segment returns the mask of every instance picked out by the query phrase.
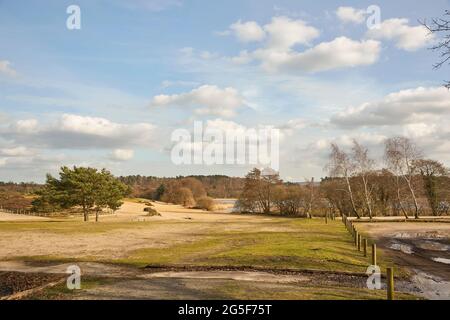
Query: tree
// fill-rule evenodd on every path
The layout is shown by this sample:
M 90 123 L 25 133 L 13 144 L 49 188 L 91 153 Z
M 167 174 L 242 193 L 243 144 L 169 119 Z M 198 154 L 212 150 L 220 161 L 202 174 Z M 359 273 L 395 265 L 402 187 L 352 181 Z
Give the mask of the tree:
M 352 157 L 353 162 L 355 170 L 355 175 L 360 178 L 363 186 L 363 197 L 366 209 L 371 220 L 373 216 L 372 207 L 372 190 L 369 184 L 369 176 L 374 169 L 375 161 L 369 157 L 368 153 L 368 149 L 359 144 L 356 140 L 353 140 Z
M 177 190 L 177 193 L 175 199 L 175 203 L 181 205 L 185 207 L 191 207 L 195 206 L 196 203 L 191 190 L 188 188 L 182 187 Z
M 440 176 L 444 176 L 447 174 L 447 170 L 442 163 L 432 160 L 424 160 L 420 159 L 414 163 L 414 165 L 418 171 L 419 171 L 423 181 L 425 194 L 432 213 L 435 217 L 439 215 L 439 207 L 441 202 L 439 195 L 438 180 Z
M 281 183 L 278 173 L 271 170 L 266 170 L 262 171 L 256 168 L 248 173 L 245 178 L 245 182 L 243 190 L 239 198 L 237 205 L 243 212 L 258 212 L 267 214 L 271 213 L 271 209 L 274 201 L 273 194 L 275 187 Z
M 445 64 L 448 62 L 450 63 L 450 10 L 446 10 L 443 18 L 433 18 L 429 25 L 426 21 L 422 23 L 430 32 L 432 34 L 434 34 L 442 38 L 430 49 L 437 51 L 441 51 L 440 60 L 434 66 L 435 69 L 441 68 Z M 445 85 L 450 89 L 450 81 L 447 81 Z
M 165 185 L 164 184 L 160 184 L 158 188 L 156 189 L 154 197 L 155 200 L 160 201 L 166 189 Z
M 213 198 L 209 197 L 204 197 L 197 199 L 197 205 L 196 203 L 197 208 L 199 208 L 208 211 L 213 211 L 215 207 L 215 202 Z
M 309 181 L 307 181 L 306 189 L 308 190 L 308 194 L 306 202 L 306 208 L 305 213 L 306 217 L 312 219 L 312 212 L 314 203 L 316 199 L 315 198 L 315 187 L 314 178 L 310 178 L 312 179 Z
M 84 221 L 89 221 L 89 212 L 96 208 L 96 219 L 98 222 L 98 214 L 101 208 L 108 207 L 113 210 L 118 209 L 121 205 L 120 199 L 124 197 L 128 191 L 128 187 L 117 180 L 106 170 L 99 171 L 93 168 L 77 167 L 73 166 L 73 170 L 67 167 L 62 167 L 59 174 L 59 180 L 47 174 L 47 180 L 43 190 L 38 194 L 39 198 L 35 201 L 38 203 L 49 203 L 62 209 L 66 209 L 77 206 L 81 207 L 83 212 Z
M 331 145 L 331 152 L 329 158 L 329 162 L 327 166 L 329 172 L 331 177 L 343 177 L 346 185 L 347 192 L 351 205 L 352 212 L 358 219 L 362 218 L 358 211 L 356 204 L 353 190 L 350 182 L 350 178 L 354 172 L 355 169 L 354 164 L 351 160 L 352 159 L 333 142 Z
M 371 175 L 373 203 L 374 210 L 383 216 L 387 216 L 393 213 L 397 213 L 399 208 L 398 208 L 396 200 L 396 191 L 395 182 L 393 185 L 393 174 L 389 170 L 384 169 L 375 172 Z
M 350 203 L 348 199 L 346 190 L 342 186 L 342 178 L 323 178 L 320 184 L 321 195 L 322 194 L 332 208 L 338 210 L 341 216 L 348 216 L 351 212 L 351 207 Z
M 415 164 L 423 155 L 416 145 L 409 139 L 405 137 L 396 137 L 385 140 L 385 160 L 389 168 L 397 178 L 397 194 L 398 202 L 407 219 L 408 216 L 400 198 L 400 183 L 399 178 L 405 181 L 414 205 L 414 216 L 418 220 L 420 208 L 418 203 L 416 187 L 414 181 L 416 170 Z
M 101 172 L 97 173 L 97 182 L 99 186 L 97 193 L 95 194 L 96 218 L 96 222 L 98 222 L 99 212 L 104 208 L 108 208 L 114 212 L 121 207 L 123 203 L 121 200 L 124 196 L 130 192 L 129 188 L 118 180 L 107 170 L 103 169 Z
M 188 177 L 188 178 L 181 179 L 181 186 L 190 189 L 194 198 L 194 199 L 198 199 L 204 197 L 207 195 L 204 187 L 202 182 L 197 179 L 192 177 Z

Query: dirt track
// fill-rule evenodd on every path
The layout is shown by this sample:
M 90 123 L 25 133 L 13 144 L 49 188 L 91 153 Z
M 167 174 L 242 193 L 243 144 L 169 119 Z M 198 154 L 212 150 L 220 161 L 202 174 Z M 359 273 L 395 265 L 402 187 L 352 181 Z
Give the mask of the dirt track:
M 389 223 L 379 223 L 357 224 L 357 228 L 370 235 L 370 237 L 377 239 L 378 246 L 384 250 L 394 261 L 396 265 L 404 267 L 411 271 L 413 283 L 422 291 L 422 295 L 429 299 L 450 299 L 450 265 L 447 264 L 450 262 L 450 223 L 429 223 L 413 222 L 403 223 L 399 222 Z
M 310 286 L 327 288 L 340 287 L 344 283 L 348 289 L 355 288 L 364 289 L 366 284 L 366 276 L 340 273 L 290 271 L 276 270 L 271 271 L 255 270 L 251 268 L 217 268 L 201 267 L 197 268 L 183 267 L 165 267 L 145 269 L 107 264 L 82 262 L 76 264 L 82 269 L 82 284 L 91 279 L 102 279 L 102 285 L 91 288 L 85 288 L 71 296 L 59 295 L 57 299 L 199 299 L 226 299 L 227 295 L 223 292 L 216 292 L 216 288 L 220 288 L 228 286 L 250 286 L 259 290 L 278 290 L 285 292 L 304 290 Z M 37 262 L 5 261 L 0 263 L 0 270 L 12 278 L 17 277 L 19 285 L 24 281 L 20 279 L 29 279 L 24 289 L 57 279 L 64 275 L 70 263 L 60 264 Z M 12 289 L 9 294 L 18 291 Z

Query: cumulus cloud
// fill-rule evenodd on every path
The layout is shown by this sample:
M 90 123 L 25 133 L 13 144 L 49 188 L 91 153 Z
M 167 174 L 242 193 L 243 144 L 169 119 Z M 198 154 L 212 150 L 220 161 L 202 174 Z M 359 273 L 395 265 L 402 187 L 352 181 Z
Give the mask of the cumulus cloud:
M 21 133 L 31 133 L 35 132 L 38 128 L 38 121 L 35 119 L 27 119 L 23 120 L 20 120 L 16 122 L 13 126 L 13 129 L 18 132 Z
M 112 152 L 111 157 L 112 159 L 118 161 L 124 161 L 131 160 L 134 156 L 134 150 L 128 149 L 116 149 Z
M 332 117 L 331 122 L 339 126 L 347 127 L 394 125 L 423 122 L 423 120 L 432 120 L 442 116 L 450 114 L 450 91 L 442 87 L 436 87 L 429 88 L 419 87 L 419 88 L 404 90 L 390 94 L 380 101 L 365 103 L 357 107 L 352 107 Z
M 423 137 L 428 136 L 436 132 L 437 132 L 438 126 L 436 123 L 410 123 L 412 124 L 408 124 L 403 127 L 403 135 L 410 137 L 415 139 Z
M 380 51 L 380 42 L 372 40 L 360 41 L 355 41 L 345 37 L 339 37 L 330 42 L 324 42 L 301 53 L 297 53 L 292 51 L 284 52 L 277 52 L 263 49 L 255 51 L 254 55 L 263 61 L 263 66 L 266 70 L 271 71 L 283 70 L 291 72 L 299 71 L 306 72 L 318 72 L 349 67 L 353 67 L 373 64 L 378 60 Z
M 246 43 L 251 42 L 255 42 L 263 40 L 266 36 L 265 32 L 261 26 L 257 22 L 253 21 L 244 22 L 244 23 L 239 20 L 230 26 L 230 29 L 234 34 L 239 41 Z
M 311 41 L 319 36 L 320 32 L 315 28 L 309 25 L 305 22 L 301 20 L 293 20 L 287 17 L 279 16 L 281 17 L 273 17 L 271 22 L 263 27 L 269 35 L 267 46 L 270 48 L 279 50 L 282 49 L 288 49 L 295 45 L 300 44 L 308 45 Z
M 9 61 L 5 60 L 0 60 L 0 74 L 5 74 L 5 75 L 13 77 L 17 75 L 17 72 L 11 67 L 11 63 Z
M 322 43 L 302 53 L 291 55 L 288 60 L 284 63 L 284 67 L 289 69 L 293 68 L 313 72 L 317 72 L 348 67 L 353 67 L 357 66 L 370 65 L 374 63 L 378 60 L 380 51 L 380 43 L 372 40 L 362 41 L 355 41 L 345 37 L 339 37 L 332 41 Z
M 17 146 L 19 147 L 5 148 L 0 148 L 0 156 L 7 157 L 18 157 L 29 156 L 34 154 L 34 152 L 27 148 L 23 146 Z
M 235 115 L 236 109 L 246 104 L 243 98 L 236 89 L 229 87 L 222 89 L 214 85 L 204 85 L 185 93 L 170 95 L 158 95 L 154 97 L 151 103 L 152 107 L 172 106 L 187 107 L 193 107 L 196 114 L 203 115 L 214 115 L 226 117 L 231 117 Z
M 354 7 L 339 7 L 336 12 L 338 19 L 344 23 L 348 23 L 359 24 L 363 23 L 365 20 L 366 15 L 366 11 L 353 8 Z
M 370 65 L 374 63 L 378 60 L 380 52 L 380 42 L 370 39 L 369 40 L 357 41 L 344 37 L 340 37 L 328 42 L 322 42 L 315 46 L 304 51 L 299 51 L 295 50 L 295 46 L 301 45 L 306 46 L 310 46 L 312 40 L 316 39 L 320 34 L 319 30 L 309 25 L 302 20 L 294 20 L 290 18 L 281 16 L 272 18 L 271 22 L 262 28 L 265 32 L 266 36 L 266 40 L 262 46 L 253 51 L 242 50 L 238 56 L 231 58 L 231 61 L 237 64 L 245 64 L 255 60 L 259 61 L 265 70 L 271 72 L 319 72 L 343 68 Z M 246 24 L 239 21 L 240 26 Z
M 19 144 L 28 144 L 41 147 L 69 149 L 110 148 L 119 148 L 124 146 L 137 145 L 147 146 L 152 142 L 155 126 L 148 123 L 142 123 L 126 124 L 116 123 L 104 118 L 83 116 L 71 114 L 65 114 L 49 123 L 39 123 L 36 119 L 20 120 L 6 128 L 2 129 L 2 135 L 7 138 Z
M 383 21 L 379 27 L 380 28 L 373 28 L 367 32 L 366 37 L 379 40 L 387 40 L 395 42 L 397 48 L 409 51 L 414 51 L 427 46 L 435 38 L 432 34 L 431 35 L 425 26 L 409 26 L 409 19 L 403 19 L 395 18 Z

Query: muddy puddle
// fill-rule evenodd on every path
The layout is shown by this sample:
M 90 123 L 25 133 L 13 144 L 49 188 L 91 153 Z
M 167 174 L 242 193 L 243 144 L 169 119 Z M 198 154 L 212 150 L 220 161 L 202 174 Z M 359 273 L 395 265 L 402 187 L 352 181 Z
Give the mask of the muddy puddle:
M 450 300 L 450 239 L 436 232 L 399 232 L 388 238 L 385 238 L 384 246 L 391 250 L 393 256 L 396 264 L 406 267 L 412 271 L 411 282 L 418 289 L 416 293 L 427 299 L 441 299 Z

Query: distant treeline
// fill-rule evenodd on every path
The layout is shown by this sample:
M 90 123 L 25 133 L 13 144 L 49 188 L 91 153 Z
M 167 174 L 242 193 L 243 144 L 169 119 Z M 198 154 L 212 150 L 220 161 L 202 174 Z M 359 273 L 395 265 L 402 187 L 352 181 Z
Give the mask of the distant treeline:
M 199 181 L 203 187 L 207 197 L 208 196 L 214 198 L 238 198 L 242 192 L 245 182 L 245 178 L 234 177 L 230 177 L 223 175 L 217 175 L 205 176 L 201 175 L 193 176 L 180 176 L 169 178 L 163 178 L 151 176 L 132 175 L 119 177 L 119 180 L 131 187 L 132 191 L 132 196 L 142 198 L 160 200 L 163 192 L 163 188 L 167 189 L 176 185 L 186 184 L 185 181 L 192 181 L 192 179 Z M 195 193 L 195 189 L 190 191 Z
M 25 194 L 29 194 L 33 193 L 41 188 L 42 188 L 43 185 L 31 182 L 27 183 L 21 182 L 23 183 L 5 182 L 1 182 L 0 180 L 0 192 L 5 191 L 17 192 Z
M 247 174 L 243 191 L 237 202 L 237 207 L 241 212 L 285 215 L 303 217 L 333 213 L 352 217 L 401 216 L 418 218 L 425 215 L 442 216 L 450 214 L 450 170 L 440 162 L 426 157 L 413 141 L 404 137 L 394 137 L 385 140 L 385 150 L 382 161 L 372 158 L 368 148 L 354 140 L 351 148 L 342 149 L 336 144 L 332 143 L 327 168 L 330 177 L 323 178 L 319 185 L 312 180 L 305 184 L 292 184 L 283 182 L 277 172 L 267 174 L 255 168 Z
M 0 182 L 0 208 L 12 210 L 23 209 L 30 209 L 32 205 L 33 195 L 36 192 L 43 186 L 35 183 L 22 183 L 4 182 Z

